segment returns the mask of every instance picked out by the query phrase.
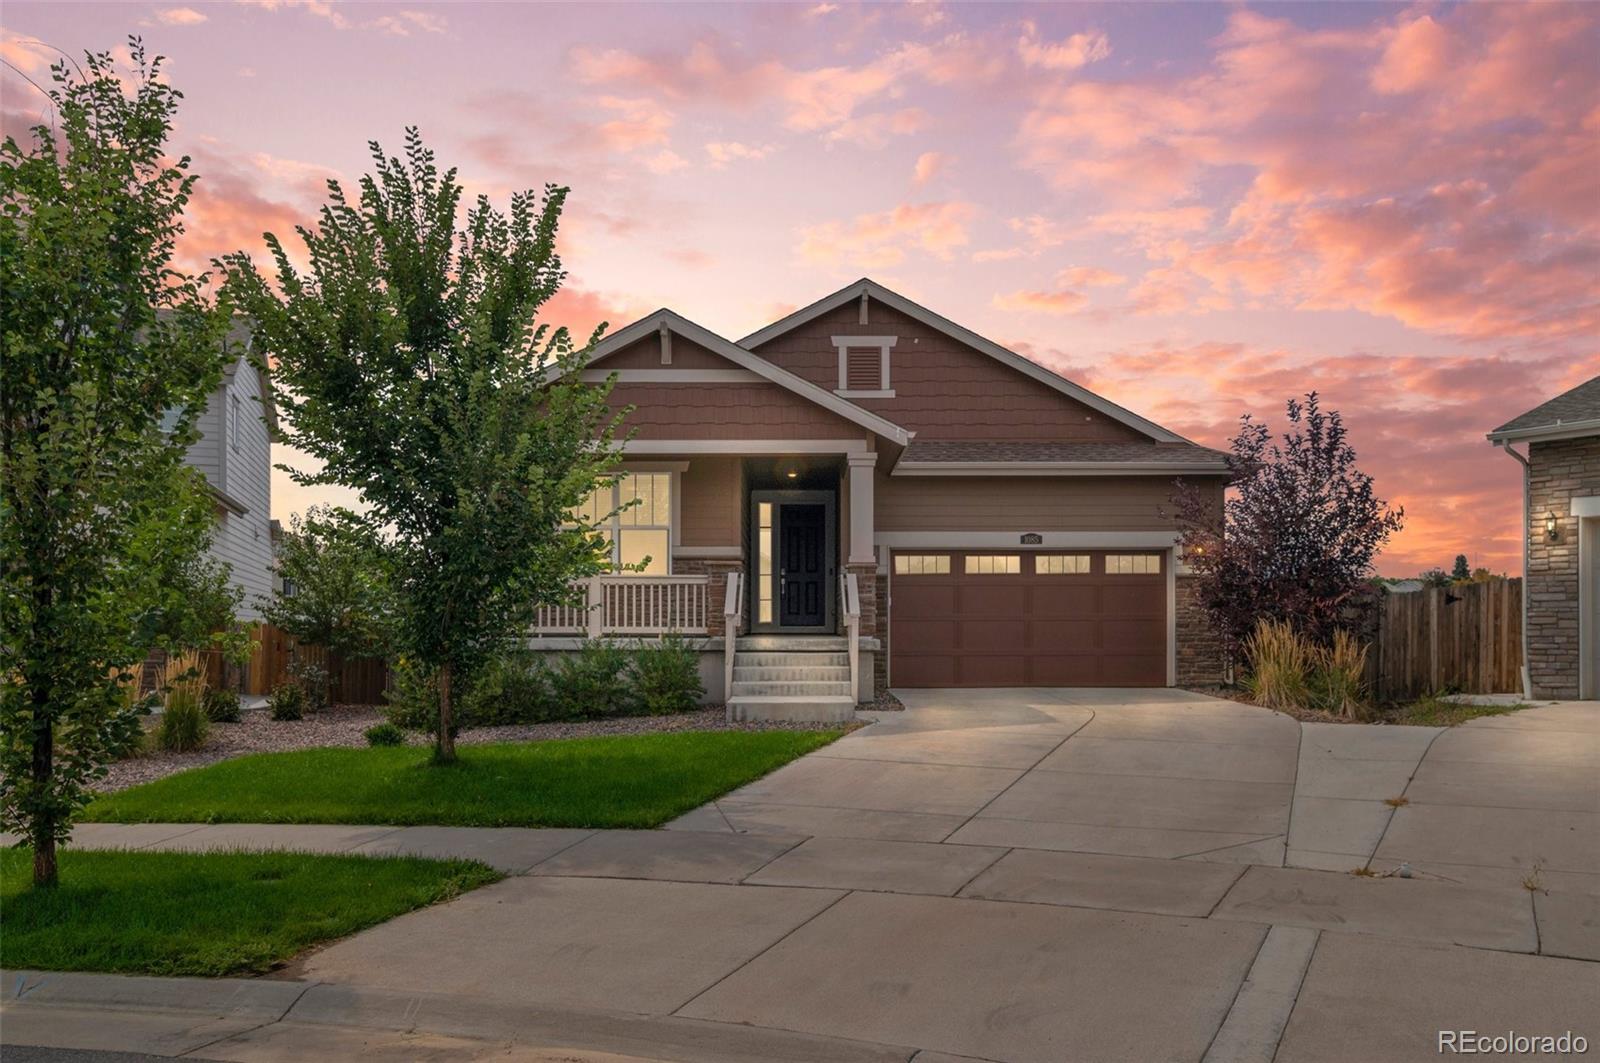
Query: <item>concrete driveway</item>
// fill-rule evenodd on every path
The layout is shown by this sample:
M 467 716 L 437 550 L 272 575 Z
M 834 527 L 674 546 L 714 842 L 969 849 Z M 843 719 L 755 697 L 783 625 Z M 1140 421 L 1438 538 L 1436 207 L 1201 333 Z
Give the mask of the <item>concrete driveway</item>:
M 265 1043 L 312 1052 L 312 1024 L 406 1022 L 411 1033 L 463 1036 L 460 1001 L 470 1000 L 479 1036 L 491 1028 L 523 1048 L 580 1047 L 645 1059 L 1156 1060 L 1404 1060 L 1437 1058 L 1439 1030 L 1583 1035 L 1600 1042 L 1600 707 L 1555 704 L 1450 730 L 1302 724 L 1275 713 L 1177 691 L 908 691 L 898 712 L 654 832 L 426 832 L 374 840 L 347 829 L 328 846 L 503 853 L 514 877 L 450 903 L 397 919 L 310 955 L 291 974 L 305 988 L 271 1028 L 187 1045 L 217 1059 L 276 1059 Z M 237 828 L 213 827 L 171 841 L 224 845 Z M 434 1027 L 417 1016 L 454 1014 Z

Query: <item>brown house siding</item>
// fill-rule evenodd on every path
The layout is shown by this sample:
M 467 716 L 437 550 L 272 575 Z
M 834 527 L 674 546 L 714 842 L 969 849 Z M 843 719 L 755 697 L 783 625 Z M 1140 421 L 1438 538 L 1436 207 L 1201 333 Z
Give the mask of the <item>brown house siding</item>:
M 682 546 L 738 547 L 740 543 L 743 488 L 741 459 L 737 456 L 693 456 L 680 479 L 682 496 L 679 510 L 681 523 L 680 538 Z
M 863 428 L 771 383 L 727 384 L 686 384 L 618 383 L 608 396 L 612 410 L 635 406 L 624 425 L 636 431 L 636 439 L 862 439 L 868 434 Z
M 878 475 L 875 521 L 878 531 L 1100 531 L 1165 530 L 1173 527 L 1172 510 L 1173 481 L 1163 476 L 1131 477 L 894 477 Z M 1218 480 L 1216 490 L 1220 499 L 1221 485 Z
M 669 366 L 662 363 L 659 334 L 652 334 L 591 363 L 590 368 L 608 371 L 626 369 L 736 369 L 740 367 L 686 338 L 674 333 L 671 340 L 672 360 Z
M 1579 609 L 1579 519 L 1571 515 L 1571 499 L 1600 494 L 1600 437 L 1530 443 L 1530 522 L 1527 530 L 1529 549 L 1528 570 L 1526 575 L 1528 668 L 1533 698 L 1572 699 L 1579 697 Z M 1544 524 L 1549 512 L 1558 515 L 1558 542 L 1547 541 Z
M 755 348 L 758 354 L 830 391 L 838 387 L 838 356 L 832 335 L 894 335 L 899 339 L 890 356 L 890 386 L 896 394 L 892 399 L 853 399 L 857 404 L 929 439 L 954 440 L 1144 441 L 1147 437 L 1029 377 L 879 302 L 869 303 L 869 324 L 858 324 L 858 305 L 854 301 Z

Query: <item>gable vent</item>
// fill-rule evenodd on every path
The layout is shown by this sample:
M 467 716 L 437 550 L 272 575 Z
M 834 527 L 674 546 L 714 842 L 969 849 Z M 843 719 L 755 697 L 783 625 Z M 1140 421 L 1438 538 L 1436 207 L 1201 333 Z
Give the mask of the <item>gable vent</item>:
M 835 335 L 832 340 L 838 352 L 838 393 L 847 397 L 866 397 L 885 398 L 892 397 L 890 354 L 897 340 L 896 336 L 857 336 Z
M 878 390 L 882 388 L 881 357 L 880 351 L 875 348 L 849 348 L 847 352 L 846 367 L 845 388 L 851 390 Z

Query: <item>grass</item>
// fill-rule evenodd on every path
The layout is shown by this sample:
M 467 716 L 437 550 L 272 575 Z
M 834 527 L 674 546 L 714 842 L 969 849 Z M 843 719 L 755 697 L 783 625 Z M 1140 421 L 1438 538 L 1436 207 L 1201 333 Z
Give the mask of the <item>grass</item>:
M 85 970 L 146 974 L 215 976 L 266 971 L 313 944 L 349 934 L 414 909 L 448 899 L 503 876 L 473 861 L 280 853 L 177 853 L 63 850 L 59 855 L 60 883 L 54 890 L 31 888 L 31 849 L 0 850 L 0 903 L 4 911 L 0 966 L 10 969 Z
M 1406 725 L 1452 727 L 1476 718 L 1503 715 L 1528 708 L 1524 703 L 1482 705 L 1458 703 L 1436 694 L 1426 696 L 1415 701 L 1401 706 L 1390 714 L 1386 714 L 1386 722 Z
M 627 828 L 652 828 L 836 739 L 843 731 L 773 731 L 692 732 L 463 746 L 454 765 L 434 765 L 426 748 L 325 748 L 242 757 L 181 773 L 94 800 L 82 818 L 102 822 L 227 822 Z

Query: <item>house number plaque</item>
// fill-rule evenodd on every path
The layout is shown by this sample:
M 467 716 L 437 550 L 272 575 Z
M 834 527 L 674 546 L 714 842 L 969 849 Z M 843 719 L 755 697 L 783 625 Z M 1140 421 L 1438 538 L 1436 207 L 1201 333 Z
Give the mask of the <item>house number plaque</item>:
M 1026 546 L 1033 545 L 1042 545 L 1043 541 L 1043 536 L 1039 533 L 1023 533 L 1020 538 L 1020 544 Z

